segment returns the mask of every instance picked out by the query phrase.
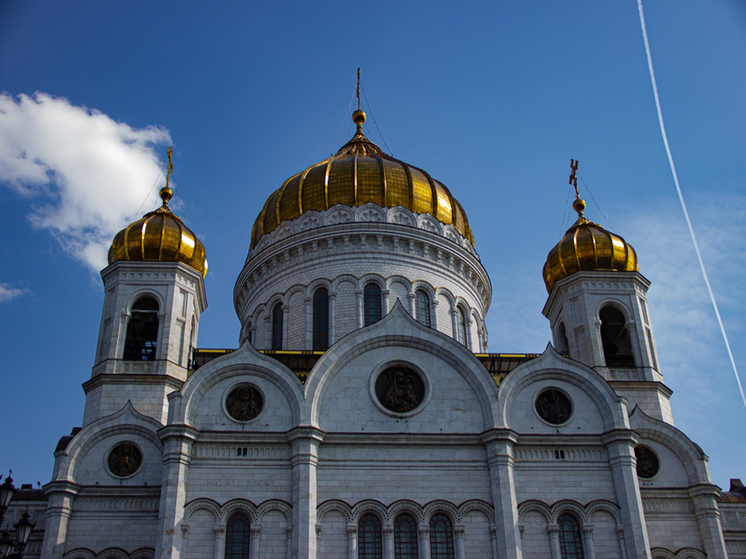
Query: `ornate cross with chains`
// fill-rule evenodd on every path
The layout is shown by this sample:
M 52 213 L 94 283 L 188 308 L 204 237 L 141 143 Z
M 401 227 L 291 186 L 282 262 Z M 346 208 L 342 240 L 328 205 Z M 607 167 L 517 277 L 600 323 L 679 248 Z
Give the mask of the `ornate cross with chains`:
M 576 197 L 579 197 L 579 192 L 577 184 L 577 179 L 576 172 L 578 168 L 578 161 L 571 158 L 571 173 L 569 177 L 569 184 L 574 186 L 576 194 Z
M 172 156 L 173 150 L 173 146 L 169 147 L 167 151 L 169 164 L 168 165 L 167 176 L 166 185 L 167 189 L 169 187 L 170 175 L 173 171 Z

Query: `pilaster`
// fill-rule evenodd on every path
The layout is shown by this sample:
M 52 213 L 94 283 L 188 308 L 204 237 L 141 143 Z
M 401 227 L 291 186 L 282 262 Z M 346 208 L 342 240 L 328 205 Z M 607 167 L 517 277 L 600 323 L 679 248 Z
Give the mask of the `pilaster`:
M 293 471 L 293 492 L 292 499 L 293 521 L 294 526 L 293 535 L 292 556 L 299 559 L 316 559 L 317 545 L 317 539 L 315 531 L 317 502 L 317 470 L 319 445 L 323 440 L 325 433 L 315 427 L 296 427 L 288 433 L 287 438 L 291 445 L 291 463 Z

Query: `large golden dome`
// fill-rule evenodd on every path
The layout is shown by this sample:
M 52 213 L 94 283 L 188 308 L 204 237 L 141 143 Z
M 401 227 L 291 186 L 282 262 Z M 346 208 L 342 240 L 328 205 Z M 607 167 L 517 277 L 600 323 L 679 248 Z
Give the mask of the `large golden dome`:
M 358 109 L 353 115 L 353 120 L 357 125 L 357 131 L 353 138 L 339 150 L 337 154 L 314 165 L 286 180 L 283 185 L 269 196 L 252 229 L 251 249 L 255 246 L 261 236 L 271 232 L 282 222 L 296 219 L 306 212 L 327 210 L 338 204 L 352 207 L 370 203 L 385 207 L 402 206 L 416 213 L 429 214 L 445 224 L 452 224 L 460 234 L 473 244 L 474 240 L 466 215 L 462 207 L 443 184 L 433 179 L 424 171 L 387 155 L 375 144 L 366 138 L 362 130 L 362 124 L 365 120 L 365 113 Z
M 555 282 L 580 271 L 638 271 L 636 251 L 624 239 L 608 231 L 584 217 L 585 202 L 578 197 L 573 205 L 579 216 L 560 241 L 549 253 L 543 269 L 543 276 L 547 290 L 550 294 Z
M 167 185 L 160 193 L 163 203 L 161 207 L 129 225 L 116 235 L 108 253 L 108 263 L 112 264 L 117 261 L 151 261 L 182 262 L 198 271 L 205 277 L 207 272 L 206 252 L 203 243 L 181 221 L 168 207 L 168 202 L 174 193 Z

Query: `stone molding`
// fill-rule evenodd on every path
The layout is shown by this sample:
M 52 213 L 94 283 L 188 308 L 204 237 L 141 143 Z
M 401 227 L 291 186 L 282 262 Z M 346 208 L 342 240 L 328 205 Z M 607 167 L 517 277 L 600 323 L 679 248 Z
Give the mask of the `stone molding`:
M 608 455 L 606 449 L 602 447 L 596 448 L 560 446 L 555 445 L 548 447 L 530 447 L 518 446 L 514 447 L 514 456 L 516 461 L 527 462 L 595 462 L 604 463 L 608 461 Z M 563 454 L 559 454 L 561 450 Z
M 379 516 L 383 525 L 391 525 L 395 517 L 402 512 L 407 512 L 413 515 L 420 524 L 428 525 L 431 518 L 437 513 L 443 513 L 450 517 L 454 525 L 462 524 L 464 516 L 470 512 L 478 511 L 485 515 L 491 524 L 495 523 L 494 511 L 493 507 L 485 501 L 474 499 L 463 502 L 460 506 L 445 500 L 438 500 L 432 501 L 423 506 L 411 500 L 399 500 L 387 506 L 376 500 L 363 500 L 354 505 L 350 505 L 342 500 L 333 499 L 321 503 L 317 509 L 317 521 L 320 525 L 324 517 L 328 512 L 333 511 L 339 512 L 345 516 L 349 524 L 357 525 L 361 517 L 368 513 L 373 513 Z

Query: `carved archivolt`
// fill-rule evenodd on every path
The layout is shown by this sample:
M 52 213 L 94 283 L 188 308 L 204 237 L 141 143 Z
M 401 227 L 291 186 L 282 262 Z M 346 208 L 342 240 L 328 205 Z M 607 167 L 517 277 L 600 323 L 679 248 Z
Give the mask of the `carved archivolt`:
M 154 554 L 155 550 L 152 548 L 141 548 L 136 550 L 129 554 L 124 550 L 120 548 L 108 548 L 96 554 L 92 550 L 85 548 L 78 548 L 70 551 L 63 555 L 64 559 L 154 559 Z
M 204 498 L 200 498 L 192 501 L 185 506 L 184 525 L 188 526 L 190 517 L 198 510 L 208 510 L 213 514 L 216 524 L 221 525 L 225 525 L 229 517 L 235 512 L 239 511 L 244 513 L 250 518 L 252 526 L 259 526 L 267 512 L 275 510 L 280 511 L 285 517 L 287 523 L 291 526 L 292 520 L 292 511 L 291 507 L 287 502 L 277 499 L 265 501 L 258 506 L 255 505 L 250 501 L 243 499 L 234 499 L 227 502 L 222 506 L 212 499 Z
M 491 505 L 481 500 L 474 499 L 466 501 L 459 506 L 444 500 L 431 501 L 424 506 L 409 500 L 398 500 L 387 507 L 378 501 L 374 500 L 363 500 L 352 506 L 340 500 L 331 500 L 323 502 L 317 509 L 317 521 L 320 525 L 324 517 L 329 511 L 336 511 L 342 513 L 350 524 L 357 524 L 364 514 L 373 513 L 380 517 L 383 525 L 391 524 L 396 516 L 402 512 L 409 512 L 422 524 L 427 524 L 432 516 L 437 513 L 443 513 L 451 517 L 454 524 L 460 524 L 463 520 L 464 516 L 470 512 L 478 511 L 485 515 L 492 525 L 494 521 L 494 511 Z
M 520 504 L 518 508 L 519 516 L 519 523 L 522 524 L 524 516 L 529 512 L 538 512 L 546 518 L 548 524 L 556 524 L 560 515 L 566 512 L 572 512 L 579 518 L 582 524 L 591 524 L 593 514 L 599 511 L 603 511 L 612 515 L 616 522 L 617 527 L 623 526 L 621 517 L 618 506 L 611 502 L 606 500 L 595 500 L 590 502 L 584 506 L 577 502 L 572 500 L 565 500 L 559 501 L 550 506 L 542 501 L 538 500 L 528 500 Z
M 694 548 L 688 547 L 680 549 L 674 553 L 667 549 L 661 547 L 651 548 L 651 559 L 706 559 L 706 555 L 701 551 Z

